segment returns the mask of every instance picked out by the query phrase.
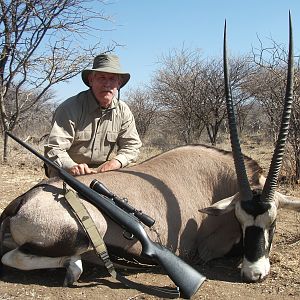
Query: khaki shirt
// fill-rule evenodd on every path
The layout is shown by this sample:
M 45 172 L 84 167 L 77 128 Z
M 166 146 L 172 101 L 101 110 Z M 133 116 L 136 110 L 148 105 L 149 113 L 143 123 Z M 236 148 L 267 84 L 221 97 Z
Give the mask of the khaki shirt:
M 80 163 L 85 163 L 92 167 L 97 167 L 104 162 L 110 159 L 115 146 L 117 151 L 114 157 L 121 162 L 122 167 L 136 161 L 142 144 L 137 132 L 133 115 L 128 106 L 122 101 L 114 99 L 110 108 L 106 109 L 101 108 L 89 89 L 75 96 L 68 99 L 57 108 L 53 118 L 52 127 L 47 144 L 45 144 L 45 156 L 57 164 L 64 169 L 68 169 Z

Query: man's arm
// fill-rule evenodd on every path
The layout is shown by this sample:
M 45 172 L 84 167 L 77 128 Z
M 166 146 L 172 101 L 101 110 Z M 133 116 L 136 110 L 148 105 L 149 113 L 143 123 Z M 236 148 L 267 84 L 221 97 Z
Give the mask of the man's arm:
M 123 120 L 120 132 L 119 133 L 117 141 L 118 150 L 115 159 L 119 161 L 123 167 L 127 166 L 130 163 L 136 162 L 140 151 L 139 150 L 142 145 L 141 141 L 136 128 L 134 117 L 128 106 L 123 102 L 124 107 L 123 114 Z
M 67 171 L 74 176 L 93 173 L 97 172 L 92 170 L 85 164 L 78 164 L 74 161 L 72 159 L 67 152 L 70 148 L 74 140 L 75 132 L 74 127 L 74 123 L 70 115 L 70 111 L 66 109 L 62 105 L 57 108 L 53 117 L 52 126 L 48 139 L 48 141 L 44 146 L 44 150 L 45 156 Z M 48 171 L 50 177 L 56 176 L 56 172 L 51 167 Z
M 122 102 L 122 110 L 123 118 L 120 132 L 119 133 L 117 141 L 118 150 L 117 151 L 117 155 L 112 159 L 103 163 L 97 170 L 99 172 L 104 172 L 118 169 L 126 166 L 130 163 L 134 162 L 138 159 L 139 149 L 142 144 L 137 131 L 136 128 L 134 117 L 128 106 Z

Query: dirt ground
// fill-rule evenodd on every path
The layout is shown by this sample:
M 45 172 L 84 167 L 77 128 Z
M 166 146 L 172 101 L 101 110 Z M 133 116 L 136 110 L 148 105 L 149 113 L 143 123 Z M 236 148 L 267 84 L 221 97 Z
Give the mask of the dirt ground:
M 205 265 L 195 266 L 207 279 L 192 299 L 300 299 L 300 214 L 283 210 L 279 212 L 276 232 L 271 253 L 271 272 L 268 278 L 262 283 L 248 284 L 240 282 L 239 263 L 236 259 L 218 259 Z M 120 283 L 110 277 L 104 269 L 92 265 L 84 264 L 84 271 L 79 282 L 73 288 L 63 288 L 62 285 L 65 273 L 62 269 L 49 270 L 20 271 L 5 266 L 0 281 L 0 299 L 54 299 L 131 299 L 156 299 L 156 297 L 145 294 L 133 289 L 126 288 Z M 0 212 L 13 199 L 31 187 L 43 178 L 43 174 L 41 166 L 28 162 L 18 163 L 13 166 L 0 164 Z M 163 286 L 173 286 L 170 279 L 158 270 L 154 272 L 134 273 L 127 273 L 130 280 L 148 285 Z M 291 195 L 300 196 L 300 190 L 282 190 Z

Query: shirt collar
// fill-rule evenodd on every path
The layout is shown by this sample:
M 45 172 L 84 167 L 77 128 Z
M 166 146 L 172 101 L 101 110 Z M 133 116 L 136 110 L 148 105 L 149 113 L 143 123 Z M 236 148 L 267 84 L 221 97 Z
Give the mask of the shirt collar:
M 115 97 L 114 97 L 110 107 L 106 109 L 101 108 L 99 104 L 96 99 L 91 90 L 88 90 L 87 97 L 87 102 L 89 109 L 89 111 L 90 113 L 96 111 L 96 110 L 99 111 L 99 110 L 103 113 L 108 113 L 108 112 L 117 108 L 118 104 L 119 103 L 117 98 Z

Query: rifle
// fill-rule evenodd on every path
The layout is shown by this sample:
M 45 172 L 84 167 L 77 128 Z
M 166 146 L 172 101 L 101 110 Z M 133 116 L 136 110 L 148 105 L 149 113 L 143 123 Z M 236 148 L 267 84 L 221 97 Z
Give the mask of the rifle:
M 94 179 L 90 184 L 90 188 L 92 189 L 98 193 L 111 199 L 112 199 L 115 204 L 119 207 L 127 212 L 132 214 L 137 218 L 144 224 L 149 227 L 153 226 L 155 222 L 155 220 L 141 211 L 136 209 L 129 204 L 127 199 L 125 198 L 122 199 L 116 195 L 111 192 L 104 184 L 100 182 L 96 179 Z
M 165 271 L 174 283 L 178 286 L 180 293 L 183 298 L 189 298 L 196 293 L 205 279 L 205 277 L 165 247 L 155 242 L 151 241 L 139 220 L 133 215 L 127 212 L 117 205 L 107 197 L 98 193 L 78 180 L 53 162 L 36 151 L 28 145 L 8 131 L 6 131 L 6 134 L 47 164 L 54 168 L 58 173 L 60 178 L 64 181 L 77 192 L 86 200 L 92 204 L 103 213 L 127 231 L 136 237 L 142 245 L 142 255 L 152 259 L 158 263 Z

